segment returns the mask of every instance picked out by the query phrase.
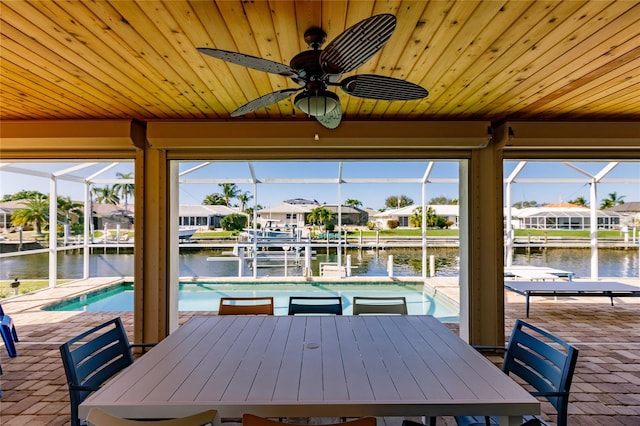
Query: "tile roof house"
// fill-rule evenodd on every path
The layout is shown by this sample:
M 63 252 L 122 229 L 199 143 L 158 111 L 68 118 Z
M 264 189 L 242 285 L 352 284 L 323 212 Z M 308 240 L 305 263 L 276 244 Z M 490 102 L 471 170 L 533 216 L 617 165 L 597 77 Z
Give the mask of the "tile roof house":
M 605 213 L 614 212 L 621 216 L 621 225 L 628 226 L 640 226 L 640 202 L 626 202 L 626 203 L 615 206 L 604 210 Z

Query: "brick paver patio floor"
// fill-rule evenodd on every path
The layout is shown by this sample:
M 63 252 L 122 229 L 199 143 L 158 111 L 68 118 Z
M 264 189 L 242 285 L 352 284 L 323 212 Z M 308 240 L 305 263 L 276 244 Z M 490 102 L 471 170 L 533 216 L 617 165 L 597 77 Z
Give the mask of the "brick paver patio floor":
M 617 300 L 613 308 L 605 298 L 583 300 L 557 300 L 549 299 L 535 299 L 532 303 L 531 316 L 528 321 L 552 332 L 577 346 L 580 352 L 572 388 L 569 425 L 640 425 L 640 305 L 634 300 Z M 17 344 L 18 358 L 8 358 L 5 346 L 0 346 L 0 360 L 4 373 L 0 378 L 0 387 L 3 393 L 0 403 L 0 426 L 29 425 L 61 425 L 69 423 L 68 394 L 58 348 L 59 344 L 83 331 L 115 316 L 121 316 L 128 329 L 132 329 L 133 317 L 131 313 L 91 312 L 48 312 L 29 309 L 19 312 L 8 309 L 13 305 L 6 303 L 5 310 L 13 317 L 21 341 Z M 525 316 L 523 298 L 508 296 L 507 300 L 506 319 L 508 333 L 516 318 Z M 544 418 L 552 424 L 555 420 L 550 409 L 543 404 Z M 400 419 L 384 418 L 378 424 L 399 425 Z M 438 425 L 453 425 L 452 418 L 439 418 Z M 194 313 L 181 313 L 182 322 Z

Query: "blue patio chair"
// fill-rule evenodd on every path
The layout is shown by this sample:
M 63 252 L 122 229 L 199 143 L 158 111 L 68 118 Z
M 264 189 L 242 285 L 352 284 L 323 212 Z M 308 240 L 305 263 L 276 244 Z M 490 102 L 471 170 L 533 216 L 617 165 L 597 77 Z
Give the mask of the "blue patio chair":
M 545 397 L 557 411 L 556 426 L 567 426 L 568 407 L 570 388 L 578 356 L 578 350 L 551 333 L 517 319 L 507 347 L 503 363 L 503 371 L 507 374 L 511 374 L 520 378 L 534 389 L 531 394 L 537 397 Z M 456 418 L 458 426 L 467 426 L 498 425 L 500 420 L 496 417 L 478 416 L 461 416 Z M 533 422 L 528 424 L 546 424 L 539 419 L 531 416 L 524 419 Z M 476 348 L 481 351 L 486 350 L 506 349 L 485 346 Z
M 289 299 L 288 315 L 305 314 L 325 314 L 342 315 L 343 311 L 342 304 L 342 300 L 340 296 L 328 296 L 324 297 L 318 296 L 291 296 Z
M 371 297 L 353 296 L 353 315 L 370 314 L 395 314 L 406 315 L 408 312 L 407 307 L 406 298 L 402 296 L 396 297 Z
M 19 341 L 15 327 L 10 316 L 6 315 L 3 310 L 0 303 L 0 334 L 1 334 L 7 350 L 9 357 L 16 357 L 17 353 L 15 345 L 15 342 Z M 2 371 L 0 368 L 0 372 Z
M 86 399 L 89 394 L 99 389 L 102 384 L 117 373 L 133 363 L 134 359 L 131 351 L 131 347 L 146 347 L 153 346 L 153 344 L 130 344 L 121 320 L 119 316 L 79 335 L 60 346 L 60 351 L 69 389 L 72 426 L 78 426 L 82 423 L 78 417 L 78 405 Z
M 536 418 L 533 418 L 526 421 L 519 426 L 542 426 L 542 424 L 540 420 Z M 421 423 L 409 420 L 403 420 L 402 425 L 403 426 L 426 426 Z M 435 417 L 432 417 L 430 422 L 430 426 L 436 426 L 435 419 Z

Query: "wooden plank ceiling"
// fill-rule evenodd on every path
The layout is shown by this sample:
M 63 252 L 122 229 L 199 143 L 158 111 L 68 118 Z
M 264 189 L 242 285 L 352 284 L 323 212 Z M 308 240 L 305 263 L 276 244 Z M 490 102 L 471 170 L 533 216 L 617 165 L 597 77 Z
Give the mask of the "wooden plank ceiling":
M 229 114 L 248 101 L 277 90 L 299 87 L 288 78 L 249 69 L 200 54 L 195 47 L 210 47 L 240 52 L 287 64 L 294 55 L 308 49 L 302 35 L 310 26 L 322 26 L 331 41 L 348 27 L 374 14 L 391 13 L 397 17 L 397 28 L 385 47 L 357 70 L 342 77 L 364 72 L 390 76 L 422 85 L 431 93 L 426 99 L 415 101 L 373 101 L 347 95 L 338 89 L 345 120 L 640 120 L 640 2 L 636 1 L 294 1 L 124 1 L 11 1 L 0 4 L 0 120 L 62 119 L 134 119 L 309 120 L 301 111 L 295 112 L 290 98 L 236 119 Z

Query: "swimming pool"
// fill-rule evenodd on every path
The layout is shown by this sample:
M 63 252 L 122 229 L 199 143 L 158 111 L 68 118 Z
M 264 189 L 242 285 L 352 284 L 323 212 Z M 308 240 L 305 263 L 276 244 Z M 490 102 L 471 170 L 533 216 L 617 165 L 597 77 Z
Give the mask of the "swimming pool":
M 457 322 L 459 311 L 455 303 L 443 298 L 430 296 L 424 292 L 422 283 L 276 283 L 272 284 L 238 283 L 231 284 L 211 283 L 181 283 L 179 290 L 179 311 L 215 311 L 218 307 L 220 297 L 243 297 L 274 296 L 275 315 L 286 315 L 288 311 L 289 296 L 341 296 L 343 303 L 343 311 L 345 315 L 352 314 L 352 296 L 405 296 L 409 314 L 423 314 L 432 315 L 444 322 Z M 45 310 L 62 311 L 133 311 L 133 283 L 124 283 L 48 306 Z

